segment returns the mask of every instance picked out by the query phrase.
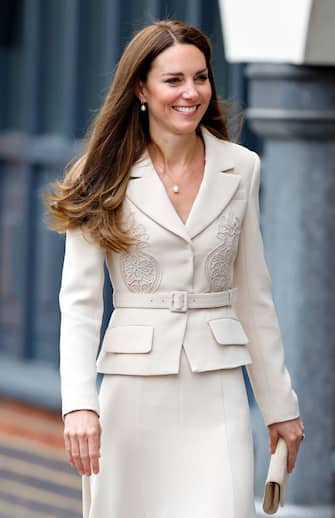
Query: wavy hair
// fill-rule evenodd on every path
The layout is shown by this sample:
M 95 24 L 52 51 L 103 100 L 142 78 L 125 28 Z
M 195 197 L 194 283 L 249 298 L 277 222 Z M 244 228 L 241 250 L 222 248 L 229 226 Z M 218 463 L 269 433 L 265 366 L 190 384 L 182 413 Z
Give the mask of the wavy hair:
M 201 31 L 194 27 L 179 21 L 163 20 L 152 24 L 139 31 L 128 44 L 118 64 L 112 83 L 101 108 L 87 130 L 84 140 L 84 148 L 80 157 L 66 165 L 63 180 L 52 183 L 52 190 L 44 194 L 50 220 L 49 227 L 61 233 L 78 226 L 89 233 L 98 244 L 106 250 L 117 252 L 127 252 L 137 239 L 122 224 L 122 206 L 128 182 L 130 169 L 139 159 L 151 141 L 150 137 L 147 112 L 140 112 L 140 102 L 135 92 L 139 81 L 145 82 L 153 60 L 162 52 L 176 43 L 194 45 L 203 53 L 207 65 L 212 92 L 211 100 L 201 122 L 211 133 L 223 140 L 229 140 L 226 114 L 222 101 L 218 100 L 211 63 L 211 46 L 209 40 Z

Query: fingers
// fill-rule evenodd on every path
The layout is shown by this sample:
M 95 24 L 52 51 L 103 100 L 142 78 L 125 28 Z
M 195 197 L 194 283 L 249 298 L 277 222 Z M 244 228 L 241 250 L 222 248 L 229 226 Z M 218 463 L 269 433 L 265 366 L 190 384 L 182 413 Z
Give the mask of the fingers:
M 297 436 L 297 435 L 293 433 L 286 437 L 285 440 L 287 444 L 288 452 L 287 469 L 288 473 L 291 473 L 295 467 L 296 459 L 301 440 L 300 436 Z
M 304 431 L 304 426 L 303 421 L 299 418 L 294 419 L 269 425 L 270 443 L 270 449 L 271 453 L 274 453 L 276 445 L 280 436 L 286 441 L 288 451 L 287 468 L 288 473 L 292 472 L 295 466 L 296 461 L 299 448 L 301 444 Z
M 64 436 L 65 448 L 68 458 L 70 464 L 74 466 L 75 466 L 75 463 L 72 454 L 71 445 L 71 441 L 69 436 L 67 435 L 69 434 L 64 433 Z
M 302 440 L 304 436 L 304 426 L 303 421 L 299 419 L 296 426 L 288 433 L 286 437 L 284 437 L 288 447 L 288 460 L 287 469 L 290 474 L 294 469 L 299 449 L 301 445 Z
M 100 446 L 100 434 L 97 434 L 93 432 L 93 433 L 89 435 L 88 440 L 88 446 L 89 456 L 91 464 L 91 469 L 94 474 L 96 474 L 99 472 L 99 468 Z
M 89 411 L 77 411 L 70 414 L 68 418 L 66 415 L 64 434 L 65 447 L 70 464 L 76 467 L 79 474 L 88 476 L 99 473 L 100 439 L 101 432 L 99 419 L 96 413 Z
M 279 437 L 279 434 L 277 430 L 275 429 L 271 429 L 270 432 L 270 453 L 272 454 L 275 452 Z
M 87 476 L 91 476 L 91 466 L 88 448 L 88 439 L 86 435 L 87 434 L 82 434 L 78 441 L 79 445 L 80 456 L 84 472 L 83 474 Z
M 76 434 L 70 436 L 71 452 L 75 467 L 80 475 L 84 475 L 85 471 L 83 463 L 81 457 L 81 450 L 79 442 L 78 435 Z

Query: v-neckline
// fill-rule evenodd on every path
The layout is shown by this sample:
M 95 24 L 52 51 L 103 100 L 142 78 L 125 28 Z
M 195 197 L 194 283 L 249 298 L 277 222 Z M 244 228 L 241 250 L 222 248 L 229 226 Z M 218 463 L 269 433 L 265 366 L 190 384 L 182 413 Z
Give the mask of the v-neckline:
M 201 180 L 199 188 L 195 197 L 193 201 L 192 205 L 185 222 L 183 220 L 179 214 L 169 196 L 164 184 L 155 168 L 152 160 L 149 153 L 147 151 L 148 158 L 150 162 L 153 174 L 157 179 L 168 200 L 168 204 L 169 203 L 184 227 L 188 227 L 187 226 L 190 220 L 190 216 L 191 216 L 195 209 L 194 208 L 197 203 L 197 200 L 199 200 L 199 196 L 204 187 L 207 169 L 207 162 L 208 164 L 207 155 L 207 148 L 205 140 L 203 133 L 202 132 L 201 137 L 204 147 L 204 163 L 202 180 Z

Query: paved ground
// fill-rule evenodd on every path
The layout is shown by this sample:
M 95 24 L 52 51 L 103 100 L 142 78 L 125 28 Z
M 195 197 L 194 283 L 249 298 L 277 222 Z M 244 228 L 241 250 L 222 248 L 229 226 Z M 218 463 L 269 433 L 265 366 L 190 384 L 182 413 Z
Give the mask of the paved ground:
M 63 429 L 62 422 L 58 414 L 33 407 L 0 399 L 0 518 L 81 518 L 81 480 L 72 467 L 67 464 L 63 448 Z

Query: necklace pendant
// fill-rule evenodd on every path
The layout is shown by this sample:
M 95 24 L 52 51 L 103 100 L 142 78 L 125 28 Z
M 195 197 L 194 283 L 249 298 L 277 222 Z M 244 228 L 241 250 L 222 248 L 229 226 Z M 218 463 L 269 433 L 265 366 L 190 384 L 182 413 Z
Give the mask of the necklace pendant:
M 178 185 L 176 184 L 174 185 L 173 186 L 173 192 L 175 193 L 179 193 L 180 190 Z

